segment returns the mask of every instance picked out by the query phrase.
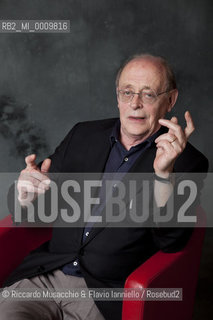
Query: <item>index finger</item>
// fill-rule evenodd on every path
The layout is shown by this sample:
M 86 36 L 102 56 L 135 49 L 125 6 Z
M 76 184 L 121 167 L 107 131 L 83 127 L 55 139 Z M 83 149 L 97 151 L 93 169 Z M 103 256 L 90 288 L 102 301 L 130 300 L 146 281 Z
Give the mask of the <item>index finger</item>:
M 171 119 L 171 120 L 164 119 L 160 119 L 158 120 L 161 125 L 165 126 L 169 129 L 171 129 L 175 131 L 177 131 L 177 128 L 179 128 L 179 126 L 177 122 Z
M 186 111 L 184 117 L 185 115 L 186 124 L 187 124 L 184 130 L 184 132 L 187 139 L 192 133 L 195 129 L 193 121 L 190 113 L 188 112 L 190 111 Z

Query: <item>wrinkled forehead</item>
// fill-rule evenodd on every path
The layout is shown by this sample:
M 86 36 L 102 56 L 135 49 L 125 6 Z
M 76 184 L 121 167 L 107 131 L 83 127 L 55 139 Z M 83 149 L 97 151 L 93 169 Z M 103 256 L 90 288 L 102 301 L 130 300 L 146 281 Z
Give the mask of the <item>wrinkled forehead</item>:
M 119 81 L 119 85 L 126 86 L 130 85 L 135 86 L 145 86 L 157 89 L 161 87 L 163 88 L 167 86 L 167 80 L 165 67 L 160 62 L 156 57 L 156 59 L 146 58 L 138 58 L 131 61 L 126 65 L 121 73 Z

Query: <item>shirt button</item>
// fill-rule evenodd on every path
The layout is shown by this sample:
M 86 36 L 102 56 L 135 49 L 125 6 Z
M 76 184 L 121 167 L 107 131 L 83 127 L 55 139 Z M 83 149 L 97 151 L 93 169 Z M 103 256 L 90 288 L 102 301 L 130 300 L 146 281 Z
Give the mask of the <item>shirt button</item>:
M 125 157 L 124 160 L 126 163 L 128 161 L 128 157 Z
M 75 260 L 73 263 L 74 266 L 77 266 L 78 264 L 77 260 L 76 262 Z
M 87 232 L 85 234 L 87 238 L 89 236 L 89 232 Z

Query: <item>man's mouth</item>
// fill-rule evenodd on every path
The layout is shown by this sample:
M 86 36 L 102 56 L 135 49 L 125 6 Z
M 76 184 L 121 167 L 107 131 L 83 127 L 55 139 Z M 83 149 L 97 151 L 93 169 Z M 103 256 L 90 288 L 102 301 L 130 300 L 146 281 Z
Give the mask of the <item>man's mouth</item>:
M 139 121 L 142 120 L 146 119 L 146 117 L 140 117 L 132 116 L 127 117 L 131 120 Z

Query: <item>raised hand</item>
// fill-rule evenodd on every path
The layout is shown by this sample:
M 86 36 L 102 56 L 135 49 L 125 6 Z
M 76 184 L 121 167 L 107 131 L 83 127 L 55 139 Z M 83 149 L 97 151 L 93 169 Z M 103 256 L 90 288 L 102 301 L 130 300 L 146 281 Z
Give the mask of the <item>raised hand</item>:
M 178 119 L 175 117 L 171 118 L 171 120 L 159 119 L 159 123 L 164 126 L 165 126 L 169 129 L 167 133 L 160 135 L 155 141 L 157 149 L 156 156 L 154 162 L 154 169 L 156 174 L 162 177 L 168 177 L 169 173 L 173 172 L 173 167 L 176 160 L 178 156 L 182 153 L 185 148 L 188 139 L 194 130 L 194 126 L 192 118 L 188 110 L 185 113 L 186 126 L 184 131 L 178 123 Z
M 35 160 L 36 160 L 36 156 L 35 154 L 31 154 L 25 158 L 26 165 L 25 169 L 21 171 L 18 181 L 17 187 L 18 191 L 18 199 L 20 203 L 22 206 L 26 206 L 29 202 L 33 201 L 38 195 L 38 194 L 42 194 L 46 192 L 49 188 L 50 180 L 47 175 L 48 172 L 50 168 L 51 162 L 51 160 L 47 158 L 43 162 L 41 166 L 41 169 L 37 166 Z

